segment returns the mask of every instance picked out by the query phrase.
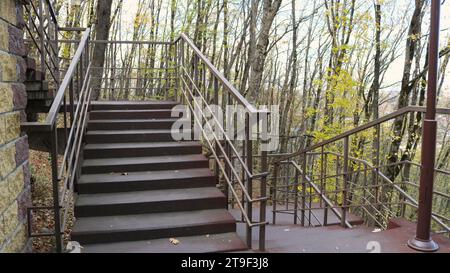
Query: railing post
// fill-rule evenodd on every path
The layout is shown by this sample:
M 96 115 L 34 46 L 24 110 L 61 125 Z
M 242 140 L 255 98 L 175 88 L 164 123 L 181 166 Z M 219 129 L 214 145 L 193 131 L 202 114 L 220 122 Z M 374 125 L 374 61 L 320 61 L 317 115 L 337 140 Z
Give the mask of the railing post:
M 260 226 L 259 233 L 259 250 L 261 251 L 265 251 L 265 242 L 266 224 L 263 224 Z M 260 178 L 260 194 L 261 198 L 266 198 L 267 194 L 267 178 L 268 177 L 264 176 Z M 261 154 L 261 173 L 266 173 L 268 168 L 268 164 L 267 151 L 262 151 Z M 264 200 L 260 202 L 260 221 L 261 223 L 265 223 L 266 221 L 266 208 L 267 202 L 268 201 Z
M 295 168 L 295 179 L 294 188 L 295 186 L 294 193 L 294 224 L 295 226 L 298 222 L 298 188 L 299 176 L 299 172 L 297 168 Z
M 180 57 L 180 42 L 176 42 L 173 46 L 174 46 L 174 50 L 175 54 L 174 58 L 176 61 L 176 65 L 175 63 L 176 69 L 175 81 L 174 94 L 174 101 L 178 101 L 178 94 L 180 87 L 180 64 L 181 66 Z
M 38 13 L 39 21 L 39 32 L 40 38 L 41 52 L 41 67 L 43 75 L 46 75 L 46 71 L 45 60 L 46 56 L 45 45 L 44 24 L 44 17 L 43 19 L 44 13 L 44 5 L 43 1 L 45 0 L 40 0 L 39 3 L 39 15 Z
M 214 104 L 217 105 L 218 105 L 219 95 L 219 83 L 217 77 L 213 76 L 214 86 Z M 218 179 L 219 175 L 219 164 L 216 160 L 214 166 L 214 168 L 215 175 Z M 216 141 L 215 145 L 215 149 L 218 154 L 220 150 L 219 146 L 221 145 Z M 223 111 L 223 109 L 219 110 L 222 111 Z M 228 203 L 228 199 L 227 197 L 227 201 Z
M 272 222 L 275 226 L 276 222 L 276 218 L 277 202 L 277 190 L 278 172 L 280 167 L 280 163 L 276 162 L 274 166 L 274 171 L 272 179 Z
M 305 153 L 303 157 L 302 166 L 302 198 L 301 221 L 301 226 L 305 227 L 305 214 L 306 196 L 306 191 L 307 179 L 306 174 L 307 158 L 307 154 Z
M 408 241 L 408 245 L 415 250 L 430 252 L 438 251 L 439 245 L 431 239 L 431 221 L 432 213 L 433 191 L 435 168 L 437 130 L 436 109 L 436 105 L 437 101 L 436 96 L 439 68 L 439 45 L 441 0 L 432 0 L 431 9 L 431 26 L 429 42 L 429 53 L 428 55 L 429 61 L 427 99 L 427 110 L 423 129 L 421 169 L 419 195 L 418 220 L 416 234 L 415 238 Z
M 349 138 L 347 135 L 344 139 L 344 160 L 343 169 L 344 167 L 343 173 L 343 177 L 344 181 L 343 181 L 342 202 L 342 209 L 341 226 L 345 228 L 346 226 L 347 203 L 348 180 L 348 169 L 349 149 Z
M 50 138 L 51 136 L 51 147 L 52 181 L 53 208 L 54 212 L 55 232 L 55 236 L 56 252 L 62 252 L 62 234 L 61 229 L 60 208 L 59 191 L 58 168 L 58 145 L 57 128 L 56 124 L 52 127 Z
M 56 52 L 55 56 L 56 60 L 56 74 L 55 74 L 57 79 L 56 88 L 57 89 L 59 88 L 61 80 L 60 77 L 60 69 L 59 50 L 59 27 L 57 23 L 54 24 L 55 30 L 55 44 Z
M 252 131 L 252 126 L 251 122 L 250 113 L 246 113 L 246 122 L 245 120 L 246 126 L 246 162 L 248 170 L 252 173 L 253 167 L 253 159 L 252 135 L 251 137 Z M 253 198 L 253 182 L 251 176 L 247 175 L 246 188 L 250 198 Z M 252 248 L 252 227 L 247 225 L 246 234 L 247 247 Z M 250 221 L 251 222 L 247 224 L 252 224 L 252 208 L 253 204 L 251 200 L 247 200 L 247 215 Z
M 328 221 L 328 205 L 323 198 L 328 196 L 326 195 L 327 191 L 327 172 L 328 158 L 328 154 L 324 154 L 322 162 L 322 175 L 323 173 L 322 180 L 322 190 L 321 188 L 322 194 L 321 201 L 323 201 L 324 207 L 324 214 L 323 225 L 326 226 Z M 323 149 L 323 145 L 322 148 L 322 153 L 324 153 Z

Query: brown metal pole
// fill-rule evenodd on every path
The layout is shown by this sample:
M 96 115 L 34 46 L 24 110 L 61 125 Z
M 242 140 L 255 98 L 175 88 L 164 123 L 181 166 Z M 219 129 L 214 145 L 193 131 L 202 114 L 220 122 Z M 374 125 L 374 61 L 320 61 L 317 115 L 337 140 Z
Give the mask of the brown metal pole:
M 440 21 L 440 0 L 432 0 L 431 11 L 431 22 L 429 46 L 429 61 L 427 99 L 427 107 L 426 116 L 424 121 L 422 151 L 421 171 L 419 195 L 418 220 L 416 234 L 415 238 L 408 241 L 408 245 L 413 249 L 426 252 L 433 252 L 439 249 L 438 244 L 433 241 L 430 234 L 431 230 L 432 201 L 434 177 L 436 149 L 437 126 L 436 113 L 436 94 L 438 78 L 439 60 L 439 43 Z

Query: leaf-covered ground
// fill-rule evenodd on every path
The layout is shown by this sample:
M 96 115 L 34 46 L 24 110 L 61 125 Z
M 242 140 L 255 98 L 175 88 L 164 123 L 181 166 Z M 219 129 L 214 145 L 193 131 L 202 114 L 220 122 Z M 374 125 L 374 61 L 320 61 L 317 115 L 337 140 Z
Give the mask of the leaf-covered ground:
M 52 189 L 52 181 L 51 158 L 49 154 L 50 153 L 30 150 L 30 156 L 32 195 L 33 206 L 43 207 L 52 206 L 53 204 Z M 54 215 L 52 210 L 33 210 L 32 225 L 33 233 L 52 233 L 54 229 Z M 42 253 L 54 252 L 55 246 L 55 242 L 54 237 L 37 237 L 33 239 L 33 252 Z M 64 238 L 66 243 L 69 238 L 69 234 L 73 224 L 73 206 L 72 197 L 71 195 L 67 222 L 67 227 Z

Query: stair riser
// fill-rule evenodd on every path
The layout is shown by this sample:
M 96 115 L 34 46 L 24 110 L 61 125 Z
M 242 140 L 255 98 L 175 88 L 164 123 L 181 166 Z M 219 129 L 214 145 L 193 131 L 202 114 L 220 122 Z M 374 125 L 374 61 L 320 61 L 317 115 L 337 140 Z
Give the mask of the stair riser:
M 34 81 L 27 81 L 29 82 L 25 82 L 27 92 L 40 91 L 48 91 L 49 89 L 49 87 L 48 82 Z
M 136 157 L 154 156 L 175 155 L 200 154 L 202 150 L 201 146 L 187 146 L 185 147 L 173 147 L 143 148 L 109 149 L 86 149 L 84 152 L 85 159 L 108 158 L 113 158 Z
M 96 111 L 111 110 L 148 110 L 167 109 L 171 109 L 176 106 L 175 102 L 174 104 L 113 104 L 115 105 L 109 104 L 93 104 L 92 106 L 92 110 Z
M 107 166 L 86 166 L 82 167 L 82 172 L 85 174 L 113 173 L 134 172 L 152 171 L 163 170 L 175 170 L 179 169 L 202 168 L 207 168 L 210 166 L 206 160 L 201 161 L 181 162 L 159 163 L 130 164 Z
M 90 115 L 90 119 L 92 120 L 101 119 L 105 120 L 112 119 L 148 119 L 167 118 L 171 118 L 171 111 L 169 110 L 162 110 L 164 111 L 138 112 L 123 112 L 119 111 L 115 112 L 91 112 Z
M 206 234 L 211 234 L 232 232 L 236 232 L 236 225 L 232 222 L 224 222 L 220 223 L 213 223 L 194 226 L 190 226 L 171 228 L 152 230 L 141 230 L 117 232 L 107 232 L 87 234 L 79 234 L 73 233 L 71 236 L 71 240 L 76 241 L 83 245 L 84 244 L 107 243 L 130 241 L 146 240 L 175 237 L 192 236 Z
M 155 190 L 176 189 L 197 188 L 208 187 L 212 187 L 216 185 L 216 181 L 215 177 L 198 177 L 186 179 L 187 178 L 162 180 L 148 182 L 144 181 L 133 181 L 104 183 L 94 183 L 78 184 L 78 190 L 79 194 L 115 193 L 126 192 Z
M 163 130 L 167 129 L 171 129 L 175 121 L 154 122 L 148 121 L 150 122 L 133 122 L 125 121 L 123 122 L 106 123 L 96 122 L 91 122 L 87 125 L 89 130 L 95 130 L 99 131 L 104 130 L 144 130 L 159 129 Z
M 129 142 L 129 143 L 152 142 L 165 142 L 174 141 L 171 133 L 153 133 L 151 134 L 124 134 L 102 135 L 93 135 L 87 134 L 86 139 L 87 143 L 93 143 L 91 144 L 98 143 L 124 143 Z
M 150 213 L 167 212 L 188 211 L 208 209 L 218 209 L 226 207 L 226 199 L 224 195 L 223 197 L 207 198 L 184 200 L 177 200 L 139 203 L 119 204 L 88 206 L 75 206 L 75 213 L 76 217 L 84 217 L 107 216 L 122 215 L 141 214 Z

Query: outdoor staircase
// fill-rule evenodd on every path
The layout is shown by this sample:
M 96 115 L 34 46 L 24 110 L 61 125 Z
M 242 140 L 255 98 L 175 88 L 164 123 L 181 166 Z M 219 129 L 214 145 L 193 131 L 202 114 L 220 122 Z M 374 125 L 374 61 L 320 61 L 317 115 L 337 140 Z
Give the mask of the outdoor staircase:
M 26 80 L 24 83 L 26 87 L 27 95 L 27 109 L 26 107 L 27 119 L 29 121 L 37 121 L 37 113 L 47 113 L 53 101 L 54 97 L 55 90 L 50 87 L 49 83 L 46 79 L 45 73 L 38 69 L 36 63 L 36 59 L 29 56 L 29 52 L 25 58 L 27 67 L 26 74 Z
M 168 101 L 155 101 L 151 102 L 93 102 L 85 138 L 87 144 L 84 148 L 81 175 L 77 185 L 78 195 L 75 206 L 76 221 L 71 234 L 71 240 L 79 242 L 83 247 L 83 252 L 221 252 L 243 250 L 247 248 L 236 233 L 236 219 L 226 210 L 227 201 L 225 195 L 216 187 L 217 179 L 210 170 L 208 159 L 202 155 L 202 146 L 197 142 L 177 142 L 172 139 L 171 128 L 176 119 L 171 117 L 171 110 L 177 103 Z

